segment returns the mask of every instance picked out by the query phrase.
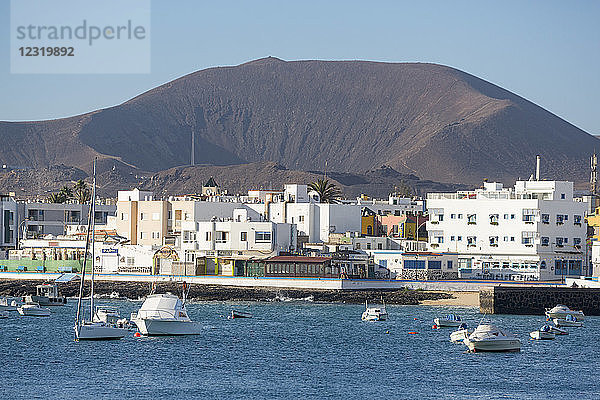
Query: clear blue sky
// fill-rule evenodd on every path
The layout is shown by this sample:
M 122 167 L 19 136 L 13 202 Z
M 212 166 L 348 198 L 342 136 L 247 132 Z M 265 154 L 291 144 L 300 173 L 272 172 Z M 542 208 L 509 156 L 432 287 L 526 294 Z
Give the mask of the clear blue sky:
M 431 62 L 452 66 L 492 82 L 534 102 L 592 134 L 600 134 L 600 1 L 382 1 L 378 2 L 350 1 L 214 1 L 210 2 L 187 0 L 176 1 L 156 0 L 152 2 L 151 29 L 152 73 L 135 75 L 19 75 L 10 73 L 9 49 L 10 1 L 0 0 L 0 111 L 0 120 L 21 120 L 55 118 L 77 114 L 118 104 L 160 84 L 194 71 L 212 66 L 233 65 L 271 55 L 287 60 L 312 59 L 334 60 L 357 59 L 393 62 Z

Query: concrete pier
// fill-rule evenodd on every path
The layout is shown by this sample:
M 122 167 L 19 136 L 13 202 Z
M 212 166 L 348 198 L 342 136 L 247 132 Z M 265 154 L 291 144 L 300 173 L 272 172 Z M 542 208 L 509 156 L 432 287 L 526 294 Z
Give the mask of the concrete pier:
M 497 286 L 480 288 L 479 294 L 480 312 L 487 314 L 510 314 L 543 315 L 546 308 L 551 308 L 559 304 L 563 304 L 575 310 L 581 310 L 587 315 L 600 315 L 600 290 L 587 288 L 549 287 L 532 287 Z

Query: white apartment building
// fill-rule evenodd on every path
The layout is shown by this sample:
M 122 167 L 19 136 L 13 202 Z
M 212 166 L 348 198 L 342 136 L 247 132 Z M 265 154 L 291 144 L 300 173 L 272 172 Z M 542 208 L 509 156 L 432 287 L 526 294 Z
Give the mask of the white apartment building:
M 420 251 L 412 252 L 406 251 L 380 250 L 370 252 L 374 263 L 390 271 L 390 279 L 416 279 L 421 280 L 444 279 L 456 279 L 458 276 L 458 255 L 455 253 L 436 253 Z
M 284 223 L 277 223 L 266 221 L 257 221 L 250 218 L 245 208 L 235 209 L 232 217 L 225 220 L 214 219 L 210 221 L 182 221 L 181 250 L 184 260 L 190 262 L 199 256 L 229 256 L 233 255 L 266 257 L 276 255 L 280 252 L 292 252 L 296 251 L 297 235 L 295 225 Z
M 485 183 L 482 189 L 452 193 L 430 193 L 427 197 L 427 208 L 430 218 L 427 226 L 430 248 L 434 251 L 459 253 L 459 275 L 463 278 L 522 280 L 560 280 L 567 276 L 577 276 L 585 274 L 586 260 L 586 224 L 584 220 L 587 204 L 573 199 L 573 183 L 561 181 L 531 181 L 517 181 L 514 188 L 505 188 L 499 183 Z

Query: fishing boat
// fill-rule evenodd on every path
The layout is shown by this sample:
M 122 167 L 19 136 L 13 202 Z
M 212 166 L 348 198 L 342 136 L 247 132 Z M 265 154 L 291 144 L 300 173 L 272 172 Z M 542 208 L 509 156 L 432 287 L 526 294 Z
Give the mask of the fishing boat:
M 519 339 L 512 334 L 503 331 L 491 323 L 485 323 L 481 322 L 477 327 L 473 333 L 464 340 L 465 345 L 473 352 L 505 352 L 520 351 L 521 343 Z
M 76 318 L 76 322 L 74 328 L 76 341 L 83 340 L 98 340 L 121 339 L 127 334 L 128 330 L 118 326 L 111 321 L 101 319 L 98 314 L 99 309 L 94 308 L 94 273 L 95 253 L 94 249 L 95 237 L 95 224 L 96 182 L 96 160 L 94 160 L 93 167 L 93 180 L 88 219 L 85 254 L 81 277 L 79 292 Z M 90 284 L 90 301 L 89 320 L 84 317 L 83 302 L 86 268 L 90 246 L 92 263 Z M 109 315 L 105 312 L 105 318 Z
M 3 298 L 0 298 L 0 311 L 17 311 L 18 304 L 16 300 L 14 299 L 10 299 L 5 297 L 1 297 Z
M 548 325 L 544 325 L 537 330 L 530 333 L 530 337 L 535 340 L 550 340 L 555 339 L 555 333 L 550 329 L 552 328 Z
M 228 319 L 245 318 L 251 318 L 254 316 L 251 313 L 237 310 L 232 310 L 229 316 L 228 315 Z
M 38 303 L 26 303 L 16 309 L 20 315 L 27 316 L 45 317 L 50 316 L 51 312 L 48 308 L 41 307 Z
M 469 330 L 466 323 L 461 323 L 463 324 L 459 325 L 458 329 L 454 331 L 450 334 L 450 341 L 453 343 L 459 343 L 464 341 L 469 335 L 473 333 L 473 330 Z
M 439 327 L 456 327 L 460 326 L 463 322 L 460 316 L 453 314 L 449 314 L 442 318 L 436 318 L 434 319 L 434 323 Z
M 57 283 L 45 283 L 36 286 L 36 295 L 29 295 L 25 296 L 24 301 L 27 303 L 37 303 L 43 306 L 62 306 L 67 304 L 67 298 L 59 293 Z
M 185 300 L 186 296 L 184 288 L 183 301 L 176 296 L 170 293 L 162 294 L 153 294 L 148 296 L 137 313 L 132 313 L 130 319 L 138 328 L 141 334 L 148 336 L 187 335 L 201 334 L 200 324 L 194 322 L 190 319 L 185 306 Z
M 583 321 L 579 320 L 575 317 L 573 315 L 567 314 L 564 319 L 556 318 L 553 319 L 553 323 L 558 327 L 582 327 L 583 325 Z
M 383 298 L 382 299 L 382 307 L 369 307 L 367 299 L 365 302 L 366 309 L 363 313 L 361 317 L 362 321 L 383 321 L 387 320 L 388 316 Z
M 551 319 L 565 319 L 569 315 L 575 317 L 577 321 L 583 321 L 585 317 L 584 312 L 580 311 L 571 310 L 568 306 L 562 305 L 560 304 L 551 309 L 546 309 L 545 315 Z

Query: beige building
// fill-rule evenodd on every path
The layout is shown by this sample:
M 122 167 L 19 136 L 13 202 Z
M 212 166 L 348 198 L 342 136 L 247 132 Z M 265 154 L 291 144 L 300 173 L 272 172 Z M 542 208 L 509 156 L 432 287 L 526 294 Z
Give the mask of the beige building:
M 169 235 L 168 226 L 169 202 L 160 200 L 154 200 L 152 192 L 146 192 L 135 189 L 132 191 L 119 191 L 117 204 L 116 227 L 119 234 L 129 239 L 131 245 L 148 245 L 159 246 L 165 244 L 165 238 Z

